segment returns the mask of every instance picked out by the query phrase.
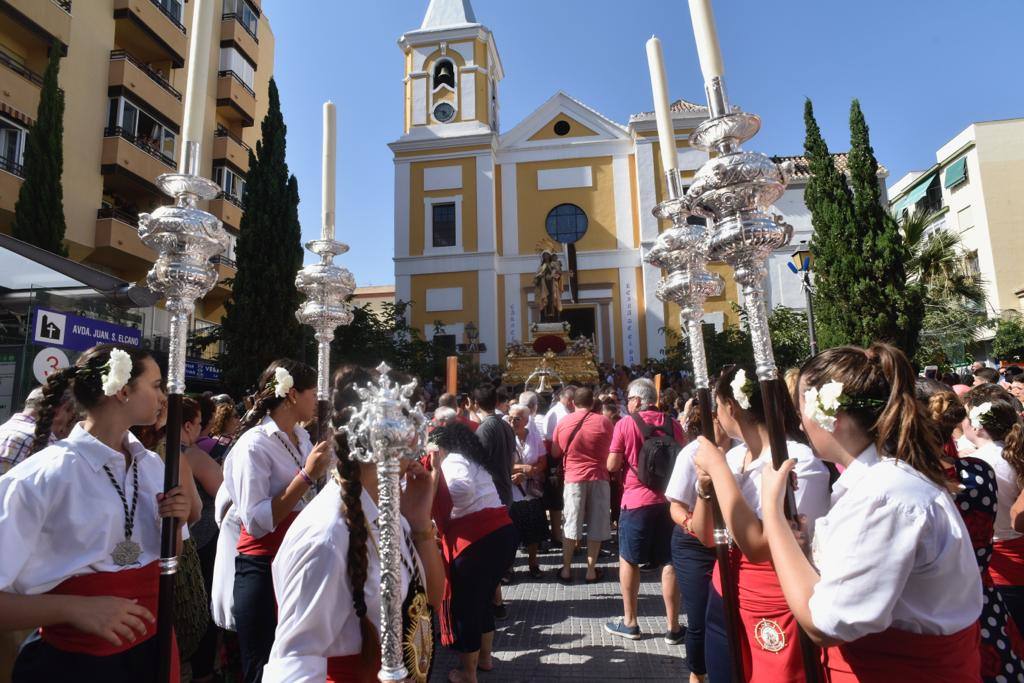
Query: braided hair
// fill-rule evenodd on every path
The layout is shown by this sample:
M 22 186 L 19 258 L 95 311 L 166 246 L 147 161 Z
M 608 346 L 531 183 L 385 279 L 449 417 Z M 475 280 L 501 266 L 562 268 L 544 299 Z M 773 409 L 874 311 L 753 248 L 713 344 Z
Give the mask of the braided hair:
M 360 464 L 351 456 L 346 434 L 338 428 L 348 423 L 361 401 L 356 389 L 358 385 L 366 385 L 374 379 L 374 373 L 357 365 L 344 365 L 334 372 L 332 390 L 332 421 L 341 487 L 342 510 L 349 533 L 349 541 L 346 560 L 347 572 L 352 591 L 354 610 L 360 624 L 361 644 L 360 657 L 369 670 L 376 666 L 380 651 L 379 637 L 368 616 L 364 590 L 368 575 L 368 552 L 369 532 L 361 500 L 363 488 L 360 476 Z
M 241 418 L 241 423 L 233 438 L 237 440 L 245 432 L 261 423 L 266 416 L 284 402 L 285 398 L 276 396 L 276 387 L 274 383 L 275 371 L 280 367 L 288 371 L 294 380 L 293 388 L 299 393 L 315 387 L 317 383 L 317 374 L 315 369 L 299 361 L 284 358 L 273 361 L 260 375 L 255 392 L 250 397 L 253 407 Z
M 45 447 L 49 442 L 54 418 L 58 408 L 66 398 L 66 393 L 70 390 L 71 394 L 80 406 L 87 411 L 101 403 L 105 397 L 102 376 L 111 354 L 116 347 L 110 344 L 99 344 L 82 353 L 73 366 L 58 371 L 50 375 L 42 388 L 43 398 L 36 410 L 36 420 L 34 437 L 31 452 L 35 453 Z M 132 362 L 129 385 L 144 371 L 143 360 L 151 357 L 147 351 L 136 348 L 127 348 L 123 349 L 129 356 Z

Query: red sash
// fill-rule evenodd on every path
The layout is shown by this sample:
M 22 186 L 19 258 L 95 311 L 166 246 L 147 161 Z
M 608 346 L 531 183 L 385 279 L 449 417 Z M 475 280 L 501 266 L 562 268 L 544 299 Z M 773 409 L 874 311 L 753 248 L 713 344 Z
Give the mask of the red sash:
M 377 683 L 377 676 L 380 668 L 379 664 L 373 671 L 365 670 L 360 653 L 346 656 L 333 657 L 327 658 L 327 674 L 326 683 Z
M 156 560 L 144 566 L 115 572 L 100 572 L 75 576 L 64 581 L 51 590 L 49 594 L 83 596 L 109 596 L 136 600 L 156 617 L 158 609 L 159 566 Z M 101 637 L 85 633 L 67 624 L 59 624 L 39 629 L 42 640 L 59 650 L 95 656 L 112 656 L 130 650 L 156 635 L 156 624 L 142 620 L 147 629 L 145 635 L 133 642 L 125 642 L 117 647 Z M 173 639 L 172 646 L 171 681 L 179 680 L 178 644 Z
M 997 541 L 993 543 L 993 552 L 989 567 L 989 571 L 994 584 L 998 586 L 1024 586 L 1024 536 L 1015 539 L 1006 541 Z
M 243 523 L 237 547 L 237 553 L 254 556 L 275 556 L 289 527 L 298 515 L 298 511 L 294 511 L 281 521 L 273 531 L 258 538 L 251 536 L 247 531 Z
M 979 626 L 974 624 L 960 632 L 950 635 L 921 635 L 891 628 L 883 632 L 869 635 L 852 642 L 829 648 L 825 651 L 826 677 L 830 683 L 967 683 L 980 682 L 981 663 Z

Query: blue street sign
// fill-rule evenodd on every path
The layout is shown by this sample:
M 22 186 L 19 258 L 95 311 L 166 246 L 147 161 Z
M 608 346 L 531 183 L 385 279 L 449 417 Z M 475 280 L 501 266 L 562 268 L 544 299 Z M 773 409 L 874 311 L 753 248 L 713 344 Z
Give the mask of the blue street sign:
M 196 359 L 186 359 L 186 378 L 204 381 L 216 382 L 221 380 L 221 372 L 219 367 L 214 363 L 208 361 Z
M 78 351 L 84 351 L 97 344 L 108 343 L 120 346 L 140 347 L 142 343 L 142 334 L 141 330 L 104 321 L 37 307 L 34 311 L 33 330 L 33 341 L 39 344 L 50 346 L 58 346 Z

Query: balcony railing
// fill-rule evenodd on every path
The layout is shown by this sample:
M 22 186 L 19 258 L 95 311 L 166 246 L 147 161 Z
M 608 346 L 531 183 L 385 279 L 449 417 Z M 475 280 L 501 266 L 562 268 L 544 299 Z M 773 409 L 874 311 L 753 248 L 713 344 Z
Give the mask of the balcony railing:
M 0 155 L 0 169 L 18 177 L 24 179 L 24 169 L 23 165 Z
M 214 134 L 215 138 L 225 137 L 233 141 L 245 149 L 250 151 L 250 147 L 243 141 L 232 133 L 226 128 L 218 124 Z
M 110 54 L 111 61 L 125 60 L 132 64 L 141 70 L 163 89 L 180 102 L 182 99 L 182 94 L 163 78 L 163 76 L 149 66 L 142 62 L 123 50 L 113 50 Z
M 13 71 L 36 85 L 42 86 L 43 82 L 42 76 L 29 69 L 23 64 L 15 59 L 4 50 L 0 48 L 0 64 L 3 64 Z
M 222 255 L 218 255 L 211 258 L 211 263 L 218 265 L 223 265 L 232 268 L 237 269 L 236 261 L 232 259 Z
M 181 22 L 179 18 L 174 16 L 166 6 L 158 0 L 150 0 L 183 34 L 186 32 L 186 28 Z
M 55 4 L 69 14 L 71 14 L 72 6 L 71 0 L 53 0 L 54 4 Z
M 97 212 L 97 219 L 114 219 L 137 228 L 138 226 L 138 214 L 113 207 L 102 207 Z
M 241 198 L 235 196 L 235 195 L 221 191 L 216 195 L 215 199 L 220 199 L 225 200 L 239 208 L 242 209 L 243 207 Z
M 242 27 L 254 40 L 258 44 L 259 40 L 256 32 L 253 31 L 246 23 L 242 14 L 237 12 L 227 13 L 222 14 L 222 20 L 236 20 Z
M 223 77 L 228 76 L 232 77 L 244 88 L 255 98 L 255 93 L 252 87 L 245 83 L 242 79 L 237 73 L 232 70 L 223 70 L 218 72 L 218 77 Z
M 119 127 L 109 127 L 104 130 L 104 137 L 119 137 L 131 143 L 151 156 L 161 161 L 169 166 L 174 167 L 175 163 L 174 159 L 168 156 L 153 146 L 146 140 L 142 139 L 133 133 L 129 132 L 118 126 Z

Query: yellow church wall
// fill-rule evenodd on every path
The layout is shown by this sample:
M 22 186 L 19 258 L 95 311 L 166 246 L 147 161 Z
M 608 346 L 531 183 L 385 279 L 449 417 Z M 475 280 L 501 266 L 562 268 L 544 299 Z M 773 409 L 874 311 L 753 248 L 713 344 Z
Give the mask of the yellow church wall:
M 591 158 L 522 163 L 516 164 L 519 237 L 520 253 L 532 253 L 536 244 L 549 239 L 545 226 L 547 215 L 554 207 L 564 203 L 570 203 L 579 206 L 588 216 L 588 231 L 576 245 L 578 251 L 613 250 L 617 247 L 612 157 Z M 593 182 L 592 187 L 539 191 L 537 181 L 537 171 L 546 169 L 571 168 L 591 165 Z
M 410 224 L 409 247 L 411 256 L 423 256 L 425 240 L 425 213 L 424 200 L 428 197 L 445 197 L 461 195 L 462 199 L 461 210 L 462 244 L 465 252 L 475 252 L 477 248 L 477 210 L 476 157 L 470 157 L 463 159 L 451 159 L 412 163 L 410 171 L 410 199 L 409 212 Z M 428 168 L 459 165 L 462 169 L 462 189 L 424 191 L 424 169 Z
M 439 320 L 442 324 L 464 323 L 470 320 L 479 320 L 479 297 L 478 274 L 474 271 L 415 275 L 411 276 L 410 289 L 412 301 L 411 310 L 411 326 L 422 332 Z M 462 309 L 457 311 L 442 311 L 430 312 L 426 311 L 426 290 L 431 289 L 461 287 L 462 291 Z M 459 344 L 464 340 L 458 339 Z
M 705 313 L 724 313 L 725 325 L 734 326 L 739 324 L 739 318 L 734 311 L 732 304 L 738 300 L 738 289 L 734 277 L 733 269 L 725 263 L 710 263 L 709 270 L 721 276 L 725 282 L 725 288 L 722 296 L 709 299 L 705 302 Z M 679 322 L 679 307 L 674 304 L 662 304 L 664 308 L 664 314 L 667 328 L 679 335 L 681 330 Z M 711 371 L 718 371 L 715 367 Z
M 404 114 L 404 133 L 408 133 L 411 128 L 412 104 L 412 80 L 408 75 L 412 72 L 413 58 L 412 50 L 408 50 L 405 54 L 405 71 L 406 77 L 404 85 L 404 95 L 405 99 Z
M 598 133 L 569 116 L 564 114 L 560 114 L 547 123 L 543 128 L 529 138 L 530 141 L 549 140 L 563 138 L 586 137 L 599 135 Z M 570 126 L 570 130 L 566 135 L 562 136 L 557 135 L 554 131 L 554 126 L 559 122 L 567 122 Z

